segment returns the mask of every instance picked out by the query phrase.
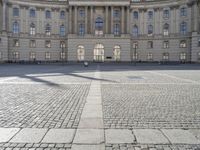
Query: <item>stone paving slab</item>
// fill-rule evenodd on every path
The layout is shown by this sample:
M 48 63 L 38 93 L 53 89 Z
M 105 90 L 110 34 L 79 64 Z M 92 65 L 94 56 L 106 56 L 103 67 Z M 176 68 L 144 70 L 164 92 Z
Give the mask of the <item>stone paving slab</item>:
M 105 150 L 105 145 L 101 144 L 102 145 L 72 145 L 72 149 L 70 150 Z
M 108 129 L 104 131 L 106 132 L 105 133 L 106 143 L 113 143 L 111 144 L 118 143 L 134 143 L 135 139 L 133 135 L 131 130 L 125 129 Z
M 27 128 L 23 128 L 25 129 L 20 130 L 20 132 L 15 135 L 17 136 L 14 136 L 10 142 L 17 143 L 39 143 L 42 139 L 46 133 L 48 129 L 39 129 Z
M 103 127 L 103 122 L 102 118 L 82 118 L 80 121 L 78 128 L 87 129 L 102 129 Z
M 137 143 L 144 144 L 169 144 L 169 142 L 167 138 L 165 137 L 161 131 L 153 129 L 134 129 L 133 132 L 136 138 Z
M 5 142 L 7 142 L 21 129 L 17 128 L 0 128 L 0 143 Z
M 42 141 L 42 143 L 71 143 L 73 140 L 75 133 L 75 129 L 52 129 L 47 132 L 49 133 L 47 133 Z
M 104 131 L 101 129 L 77 129 L 77 130 L 74 141 L 73 142 L 73 143 L 78 144 L 100 144 L 104 142 Z
M 175 129 L 169 129 L 171 130 L 165 129 L 160 130 L 167 136 L 171 143 L 176 144 L 200 144 L 200 142 L 189 130 Z

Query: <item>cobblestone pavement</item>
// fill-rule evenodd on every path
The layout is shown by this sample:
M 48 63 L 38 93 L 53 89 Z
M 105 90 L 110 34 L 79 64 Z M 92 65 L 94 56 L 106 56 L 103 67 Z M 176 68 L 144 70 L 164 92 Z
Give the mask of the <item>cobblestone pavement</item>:
M 102 69 L 101 75 L 103 79 L 110 80 L 112 79 L 115 82 L 111 83 L 107 82 L 102 82 L 102 94 L 104 118 L 104 124 L 105 128 L 200 128 L 200 103 L 199 99 L 200 95 L 200 78 L 199 74 L 200 72 L 199 67 L 191 69 L 186 68 L 178 66 L 174 67 L 167 66 L 162 68 L 160 67 L 143 67 L 137 67 L 133 70 L 126 66 L 124 67 L 114 67 L 113 70 L 115 71 L 110 71 L 106 67 Z
M 200 66 L 195 65 L 161 66 L 147 66 L 115 65 L 100 65 L 100 73 L 96 64 L 86 68 L 81 65 L 0 65 L 0 126 L 1 132 L 8 136 L 6 142 L 0 143 L 0 150 L 82 150 L 200 150 L 200 73 Z M 43 143 L 50 134 L 56 142 L 63 135 L 71 139 L 72 142 L 66 143 L 49 142 Z M 24 142 L 23 134 L 28 135 L 27 129 L 35 140 L 41 142 L 33 143 L 28 143 Z M 158 141 L 163 138 L 169 143 L 161 144 L 145 144 L 145 140 L 150 143 L 156 141 Z M 12 135 L 7 135 L 4 128 L 17 128 L 15 133 L 9 133 Z M 38 136 L 35 131 L 39 128 L 46 131 Z M 74 134 L 64 134 L 63 131 L 73 129 Z M 12 143 L 16 142 L 13 138 L 18 136 L 20 143 Z M 164 132 L 163 129 L 177 129 Z M 2 142 L 5 138 L 0 135 L 0 139 Z M 148 133 L 141 129 L 149 129 Z M 181 142 L 176 143 L 176 138 Z M 61 131 L 56 134 L 57 129 Z M 50 133 L 50 129 L 55 131 Z M 79 123 L 82 118 L 82 124 Z M 160 129 L 155 131 L 151 129 Z M 93 81 L 101 81 L 92 83 Z M 96 107 L 91 106 L 96 105 Z

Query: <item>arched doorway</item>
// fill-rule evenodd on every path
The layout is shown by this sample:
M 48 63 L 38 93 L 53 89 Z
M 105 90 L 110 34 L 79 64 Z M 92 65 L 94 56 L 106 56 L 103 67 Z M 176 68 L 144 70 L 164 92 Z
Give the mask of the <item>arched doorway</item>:
M 101 44 L 96 44 L 94 48 L 94 61 L 97 62 L 104 62 L 104 46 Z
M 78 61 L 84 61 L 85 57 L 85 51 L 84 46 L 80 45 L 79 44 L 77 51 L 77 57 Z
M 113 54 L 114 56 L 114 60 L 116 61 L 120 61 L 121 50 L 120 46 L 116 45 L 117 46 L 114 46 Z

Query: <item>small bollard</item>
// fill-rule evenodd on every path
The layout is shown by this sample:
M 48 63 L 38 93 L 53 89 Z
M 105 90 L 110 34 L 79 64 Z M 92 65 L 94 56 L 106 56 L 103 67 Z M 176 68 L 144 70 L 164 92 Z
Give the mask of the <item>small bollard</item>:
M 84 63 L 84 67 L 88 67 L 89 63 L 85 61 Z

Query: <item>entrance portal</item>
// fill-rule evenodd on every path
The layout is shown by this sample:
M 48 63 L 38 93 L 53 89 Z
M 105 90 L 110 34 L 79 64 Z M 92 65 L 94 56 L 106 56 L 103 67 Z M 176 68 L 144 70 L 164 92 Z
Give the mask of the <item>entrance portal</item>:
M 97 62 L 104 62 L 104 46 L 101 44 L 96 44 L 94 50 L 94 61 Z

